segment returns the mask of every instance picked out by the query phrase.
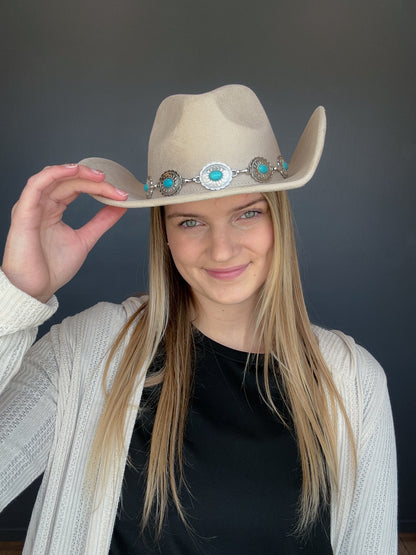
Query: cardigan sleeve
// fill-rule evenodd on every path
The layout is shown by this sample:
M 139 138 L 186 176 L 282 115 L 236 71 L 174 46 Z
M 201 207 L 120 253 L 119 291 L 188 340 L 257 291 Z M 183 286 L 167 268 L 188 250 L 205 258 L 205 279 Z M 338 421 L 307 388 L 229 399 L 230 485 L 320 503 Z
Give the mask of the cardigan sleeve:
M 339 551 L 343 554 L 370 555 L 389 555 L 397 553 L 398 544 L 397 531 L 397 472 L 395 439 L 392 415 L 385 374 L 376 360 L 362 347 L 356 346 L 355 362 L 356 366 L 356 385 L 361 407 L 360 413 L 361 423 L 357 449 L 357 472 L 352 503 L 349 509 L 348 525 L 343 536 Z
M 56 409 L 56 381 L 57 365 L 46 336 L 30 350 L 35 340 L 38 327 L 57 310 L 57 302 L 55 296 L 46 304 L 41 303 L 13 286 L 7 279 L 4 273 L 0 271 L 0 511 L 43 472 L 53 439 Z

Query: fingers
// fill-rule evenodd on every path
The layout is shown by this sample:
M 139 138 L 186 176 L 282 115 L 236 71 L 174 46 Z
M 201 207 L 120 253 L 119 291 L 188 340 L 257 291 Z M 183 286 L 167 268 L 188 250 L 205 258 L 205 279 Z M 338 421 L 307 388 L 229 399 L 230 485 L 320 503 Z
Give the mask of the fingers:
M 67 204 L 71 203 L 80 193 L 84 193 L 92 195 L 99 195 L 114 200 L 120 201 L 127 200 L 128 196 L 125 192 L 104 181 L 98 183 L 79 176 L 62 181 L 53 191 L 49 192 L 49 198 L 55 202 Z
M 19 200 L 19 207 L 26 208 L 30 208 L 37 205 L 46 194 L 50 200 L 60 203 L 68 204 L 74 200 L 80 193 L 97 194 L 115 200 L 123 200 L 127 199 L 127 194 L 110 184 L 105 182 L 105 174 L 101 171 L 92 169 L 86 166 L 82 166 L 75 164 L 66 164 L 64 165 L 46 167 L 40 172 L 29 179 L 25 188 Z
M 38 173 L 29 178 L 19 200 L 20 204 L 25 206 L 26 203 L 35 204 L 39 202 L 43 194 L 49 190 L 51 190 L 58 185 L 61 180 L 73 178 L 79 174 L 80 169 L 77 164 L 64 164 L 66 165 L 47 166 Z M 103 177 L 96 175 L 98 179 L 102 181 Z M 94 179 L 95 174 L 91 174 L 91 178 Z
M 89 252 L 101 236 L 109 229 L 124 215 L 127 210 L 127 208 L 111 206 L 106 206 L 99 211 L 90 221 L 77 231 L 79 237 L 84 243 Z

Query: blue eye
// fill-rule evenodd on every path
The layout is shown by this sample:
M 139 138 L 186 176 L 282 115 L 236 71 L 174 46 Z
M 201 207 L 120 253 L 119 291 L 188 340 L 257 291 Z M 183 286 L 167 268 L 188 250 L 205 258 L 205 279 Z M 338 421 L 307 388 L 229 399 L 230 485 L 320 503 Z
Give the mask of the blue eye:
M 183 227 L 188 228 L 192 228 L 197 226 L 198 224 L 199 223 L 195 220 L 191 219 L 183 221 L 180 225 Z
M 241 216 L 243 219 L 249 219 L 254 218 L 257 214 L 261 213 L 259 211 L 255 210 L 251 210 L 246 212 Z

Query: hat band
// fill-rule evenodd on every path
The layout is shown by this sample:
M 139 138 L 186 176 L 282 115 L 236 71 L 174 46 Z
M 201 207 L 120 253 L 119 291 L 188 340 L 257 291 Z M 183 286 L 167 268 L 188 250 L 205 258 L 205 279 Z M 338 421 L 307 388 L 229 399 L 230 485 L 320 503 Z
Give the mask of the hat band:
M 185 183 L 196 183 L 201 185 L 205 188 L 214 191 L 224 189 L 231 183 L 232 179 L 241 174 L 249 174 L 256 182 L 261 183 L 269 181 L 273 174 L 277 172 L 285 179 L 288 175 L 288 165 L 284 160 L 280 154 L 277 159 L 276 165 L 272 165 L 265 157 L 255 157 L 250 163 L 247 168 L 236 170 L 232 169 L 224 163 L 220 162 L 213 162 L 203 167 L 198 176 L 191 178 L 184 178 L 179 173 L 174 170 L 168 170 L 163 172 L 156 184 L 149 175 L 144 187 L 145 192 L 148 199 L 152 198 L 154 190 L 158 189 L 163 196 L 172 196 L 178 194 Z

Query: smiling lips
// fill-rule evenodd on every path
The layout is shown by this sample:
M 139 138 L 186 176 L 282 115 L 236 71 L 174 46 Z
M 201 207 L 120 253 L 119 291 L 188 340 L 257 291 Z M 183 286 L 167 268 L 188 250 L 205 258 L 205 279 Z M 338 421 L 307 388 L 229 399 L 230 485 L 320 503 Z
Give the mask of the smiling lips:
M 206 273 L 210 276 L 216 279 L 227 281 L 232 280 L 239 276 L 245 271 L 249 264 L 245 264 L 243 265 L 227 268 L 213 269 L 205 268 Z

